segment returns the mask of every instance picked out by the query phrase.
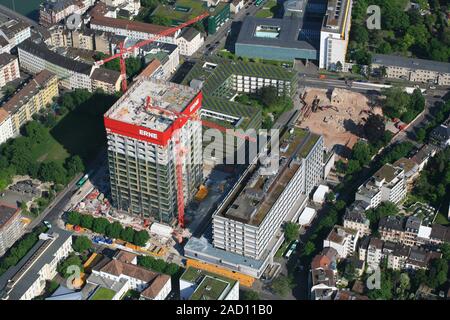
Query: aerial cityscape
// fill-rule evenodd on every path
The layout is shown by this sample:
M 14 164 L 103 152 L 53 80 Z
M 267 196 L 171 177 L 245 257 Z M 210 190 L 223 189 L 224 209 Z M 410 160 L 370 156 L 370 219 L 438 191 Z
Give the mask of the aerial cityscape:
M 271 300 L 450 300 L 450 0 L 0 0 L 0 300 L 13 300 L 170 300 L 181 307 L 175 314 L 208 316 L 221 311 L 209 308 L 189 309 L 189 300 L 212 300 L 243 304 L 253 300 L 261 303 L 258 308 L 241 309 L 242 314 L 271 315 Z M 220 314 L 236 314 L 238 309 L 229 308 Z

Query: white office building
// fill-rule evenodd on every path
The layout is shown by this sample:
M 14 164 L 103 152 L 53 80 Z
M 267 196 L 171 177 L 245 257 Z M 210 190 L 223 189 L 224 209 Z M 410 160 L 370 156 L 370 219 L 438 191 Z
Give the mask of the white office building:
M 54 278 L 57 274 L 57 265 L 73 251 L 72 246 L 72 233 L 64 230 L 56 229 L 50 229 L 50 234 L 41 234 L 37 243 L 23 259 L 15 266 L 11 268 L 0 277 L 0 298 L 4 300 L 30 300 L 42 294 L 46 285 L 46 281 Z
M 326 69 L 334 68 L 339 61 L 343 66 L 344 65 L 350 33 L 351 17 L 352 5 L 353 0 L 329 0 L 320 35 L 319 67 Z

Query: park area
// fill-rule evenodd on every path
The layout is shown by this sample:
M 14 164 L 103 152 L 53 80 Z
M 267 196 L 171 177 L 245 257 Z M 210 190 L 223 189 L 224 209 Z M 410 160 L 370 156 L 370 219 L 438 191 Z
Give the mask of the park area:
M 91 93 L 85 90 L 77 90 L 61 95 L 52 108 L 48 108 L 32 117 L 33 121 L 28 122 L 21 130 L 21 136 L 11 139 L 0 147 L 0 190 L 4 189 L 13 182 L 14 176 L 23 176 L 60 185 L 65 185 L 78 173 L 84 171 L 85 166 L 92 160 L 105 144 L 105 132 L 103 122 L 103 113 L 116 101 L 116 97 L 99 92 Z

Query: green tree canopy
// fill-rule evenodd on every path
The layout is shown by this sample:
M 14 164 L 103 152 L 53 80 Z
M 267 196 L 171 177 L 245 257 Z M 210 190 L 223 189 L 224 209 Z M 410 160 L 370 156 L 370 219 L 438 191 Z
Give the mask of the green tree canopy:
M 78 236 L 73 243 L 73 245 L 72 246 L 75 251 L 81 253 L 91 248 L 92 247 L 92 243 L 90 239 L 88 237 L 84 236 Z

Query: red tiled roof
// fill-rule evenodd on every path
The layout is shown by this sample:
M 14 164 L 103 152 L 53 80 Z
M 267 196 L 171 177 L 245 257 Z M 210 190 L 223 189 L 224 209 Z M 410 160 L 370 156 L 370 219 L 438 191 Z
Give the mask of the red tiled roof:
M 122 19 L 117 19 L 95 15 L 91 18 L 91 24 L 99 25 L 104 26 L 122 29 L 126 29 L 134 31 L 144 32 L 152 34 L 157 34 L 163 31 L 170 29 L 169 27 L 145 23 L 137 21 L 133 21 Z
M 150 285 L 150 286 L 145 289 L 141 294 L 144 297 L 150 299 L 154 299 L 159 293 L 166 284 L 167 282 L 171 280 L 170 276 L 162 274 L 159 274 L 154 280 Z
M 147 283 L 153 281 L 158 275 L 157 273 L 153 272 L 141 267 L 132 264 L 124 263 L 118 260 L 112 260 L 101 268 L 100 271 L 117 276 L 124 275 L 140 280 Z

